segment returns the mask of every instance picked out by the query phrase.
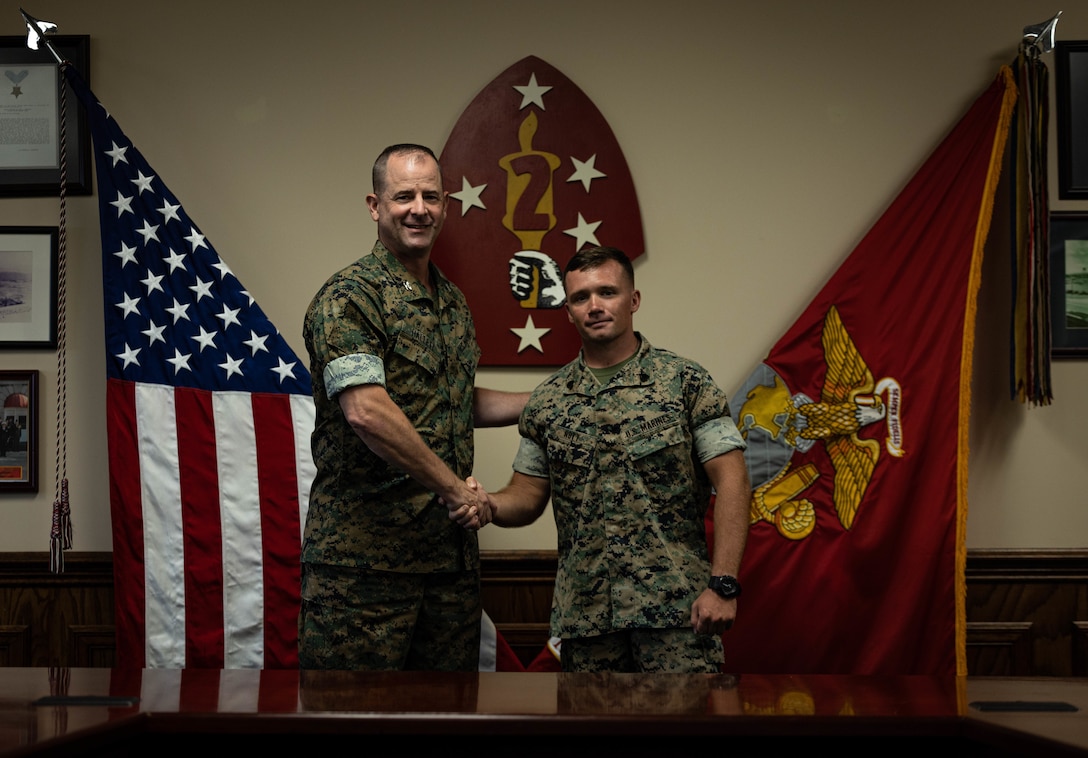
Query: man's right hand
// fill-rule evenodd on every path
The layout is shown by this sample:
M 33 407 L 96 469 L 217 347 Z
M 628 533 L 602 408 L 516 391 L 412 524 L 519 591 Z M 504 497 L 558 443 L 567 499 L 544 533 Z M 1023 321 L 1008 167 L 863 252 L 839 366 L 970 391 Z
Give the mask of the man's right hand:
M 449 518 L 465 529 L 477 530 L 491 522 L 492 517 L 490 505 L 485 491 L 473 477 L 469 477 L 465 482 L 459 482 L 452 493 L 444 495 L 439 498 L 440 502 L 446 506 L 449 512 Z
M 466 479 L 466 484 L 476 493 L 478 513 L 481 528 L 494 520 L 494 506 L 489 495 L 480 483 L 474 477 L 470 476 Z

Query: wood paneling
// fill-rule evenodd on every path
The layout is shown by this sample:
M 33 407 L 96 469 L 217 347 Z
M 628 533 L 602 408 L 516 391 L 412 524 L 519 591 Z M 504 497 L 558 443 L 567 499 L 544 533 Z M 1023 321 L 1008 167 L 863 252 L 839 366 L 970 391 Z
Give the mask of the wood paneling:
M 978 621 L 967 623 L 967 656 L 968 672 L 973 675 L 983 671 L 986 675 L 1001 676 L 1028 676 L 1033 668 L 1033 650 L 1031 636 L 1033 626 L 1032 622 L 993 622 Z
M 967 653 L 969 673 L 982 675 L 1085 676 L 1083 624 L 1088 623 L 1088 550 L 979 550 L 968 552 L 966 575 L 967 589 Z
M 554 581 L 557 568 L 557 557 L 555 551 L 483 551 L 481 555 L 481 592 L 482 604 L 498 630 L 522 663 L 528 665 L 543 649 L 550 635 L 549 624 Z
M 1088 550 L 970 550 L 967 561 L 967 660 L 969 674 L 984 676 L 1088 676 Z M 0 666 L 32 666 L 111 667 L 114 662 L 112 556 L 107 553 L 69 553 L 63 574 L 51 574 L 47 553 L 0 553 Z M 483 604 L 496 626 L 522 662 L 528 664 L 542 651 L 549 636 L 549 616 L 557 561 L 555 551 L 484 551 L 481 557 Z
M 37 553 L 0 553 L 0 663 L 6 666 L 56 666 L 67 667 L 90 666 L 113 666 L 113 589 L 112 556 L 108 553 L 66 553 L 64 573 L 50 572 L 48 552 Z M 89 625 L 108 630 L 108 652 L 100 649 L 87 658 L 87 650 L 81 644 L 81 628 Z
M 23 624 L 13 624 L 9 625 L 0 625 L 0 666 L 11 667 L 26 666 L 30 653 L 30 626 Z

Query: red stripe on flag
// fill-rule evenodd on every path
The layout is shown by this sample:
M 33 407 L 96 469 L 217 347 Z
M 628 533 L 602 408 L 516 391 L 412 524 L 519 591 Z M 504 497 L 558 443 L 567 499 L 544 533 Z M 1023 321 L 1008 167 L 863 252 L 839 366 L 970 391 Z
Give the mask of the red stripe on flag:
M 123 668 L 114 667 L 109 673 L 108 693 L 111 697 L 124 698 L 135 698 L 136 702 L 129 706 L 119 706 L 107 708 L 107 721 L 114 721 L 131 718 L 133 714 L 139 711 L 142 698 L 142 684 L 144 669 L 131 667 Z
M 143 518 L 139 455 L 136 430 L 134 383 L 108 379 L 106 404 L 109 468 L 111 472 L 128 472 L 125 476 L 110 476 L 110 498 L 113 529 L 113 547 L 115 614 L 115 668 L 143 668 L 146 664 L 145 638 L 146 634 Z
M 296 667 L 292 669 L 263 669 L 259 675 L 259 686 L 257 708 L 260 713 L 294 713 L 298 711 L 300 688 L 300 670 Z
M 178 702 L 178 712 L 183 713 L 214 713 L 219 711 L 221 670 L 200 670 L 187 667 L 181 674 Z
M 300 533 L 296 449 L 290 396 L 253 393 L 252 400 L 260 491 L 265 603 L 265 668 L 297 668 L 297 622 L 300 600 Z
M 215 428 L 211 392 L 178 387 L 175 392 L 179 469 L 185 569 L 185 658 L 187 667 L 222 668 L 224 664 L 224 638 L 223 551 Z

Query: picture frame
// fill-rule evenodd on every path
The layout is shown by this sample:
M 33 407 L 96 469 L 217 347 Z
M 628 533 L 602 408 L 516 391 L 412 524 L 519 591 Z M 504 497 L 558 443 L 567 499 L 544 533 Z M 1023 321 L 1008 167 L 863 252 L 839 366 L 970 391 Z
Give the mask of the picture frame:
M 1051 358 L 1088 358 L 1088 212 L 1051 212 L 1050 224 Z
M 1055 43 L 1055 84 L 1059 199 L 1073 200 L 1088 199 L 1088 41 L 1068 41 Z
M 0 227 L 0 349 L 53 348 L 57 347 L 57 292 L 59 227 Z
M 0 370 L 0 492 L 38 492 L 38 457 L 38 370 L 17 371 Z
M 43 43 L 38 50 L 30 50 L 25 36 L 0 36 L 0 125 L 12 132 L 0 139 L 0 196 L 60 196 L 60 65 Z M 65 114 L 67 195 L 88 195 L 92 193 L 92 164 L 89 129 L 84 109 L 66 81 Z M 46 39 L 63 59 L 70 61 L 89 83 L 90 35 L 52 35 Z

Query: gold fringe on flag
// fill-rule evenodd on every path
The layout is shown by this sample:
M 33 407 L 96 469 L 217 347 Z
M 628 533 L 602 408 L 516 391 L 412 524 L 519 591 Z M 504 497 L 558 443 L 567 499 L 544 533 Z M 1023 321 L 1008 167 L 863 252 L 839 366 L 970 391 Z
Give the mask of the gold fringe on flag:
M 989 167 L 976 226 L 975 238 L 972 250 L 964 328 L 960 383 L 961 389 L 958 426 L 957 483 L 957 533 L 955 563 L 955 615 L 956 672 L 959 677 L 967 675 L 966 648 L 966 548 L 969 442 L 969 423 L 978 292 L 980 286 L 985 246 L 992 220 L 994 201 L 1001 175 L 1001 167 L 1019 96 L 1010 66 L 1002 66 L 999 75 L 1005 86 L 1001 110 L 994 138 Z

